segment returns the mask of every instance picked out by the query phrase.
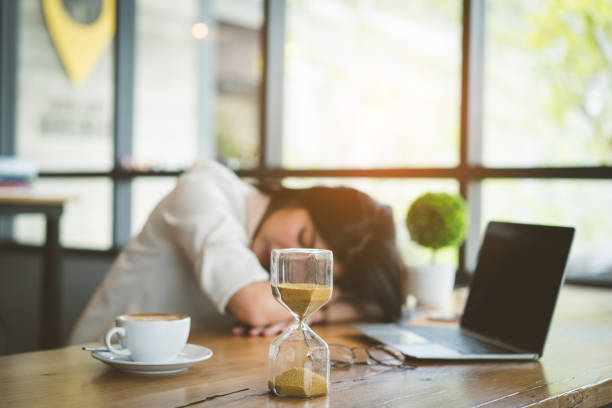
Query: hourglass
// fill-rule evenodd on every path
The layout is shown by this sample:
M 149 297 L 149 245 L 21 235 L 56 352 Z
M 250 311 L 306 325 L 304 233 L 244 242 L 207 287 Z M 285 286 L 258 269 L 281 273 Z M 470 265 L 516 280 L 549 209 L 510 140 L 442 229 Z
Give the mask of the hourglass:
M 318 249 L 283 249 L 272 251 L 271 270 L 271 281 L 272 291 L 276 299 L 291 312 L 296 319 L 296 323 L 274 340 L 270 346 L 268 362 L 268 379 L 269 389 L 278 396 L 304 397 L 308 398 L 327 394 L 329 386 L 329 348 L 326 342 L 309 328 L 306 318 L 330 300 L 333 284 L 333 256 L 331 251 Z

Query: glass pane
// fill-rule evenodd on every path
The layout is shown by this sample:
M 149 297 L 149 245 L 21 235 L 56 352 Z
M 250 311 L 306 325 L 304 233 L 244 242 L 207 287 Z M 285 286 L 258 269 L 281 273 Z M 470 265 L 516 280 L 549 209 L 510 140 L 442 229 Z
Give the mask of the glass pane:
M 52 171 L 109 170 L 112 166 L 113 88 L 113 31 L 92 38 L 84 34 L 93 53 L 88 56 L 81 52 L 76 41 L 67 41 L 66 36 L 77 34 L 55 29 L 54 20 L 45 18 L 43 3 L 49 12 L 59 7 L 66 19 L 89 18 L 75 27 L 79 27 L 88 22 L 111 18 L 114 24 L 115 13 L 106 10 L 106 6 L 96 9 L 96 2 L 82 2 L 84 15 L 70 14 L 77 2 L 42 2 L 38 0 L 24 0 L 18 2 L 19 12 L 17 78 L 17 155 L 33 160 L 43 170 Z M 66 51 L 60 55 L 57 44 L 62 41 Z M 67 5 L 69 13 L 63 10 Z M 76 64 L 78 69 L 72 68 Z
M 112 182 L 106 178 L 76 179 L 43 178 L 36 181 L 33 186 L 34 191 L 49 195 L 69 198 L 60 221 L 60 241 L 62 246 L 74 248 L 109 249 L 112 244 Z M 30 244 L 42 244 L 45 240 L 45 229 L 46 225 L 44 216 L 34 214 L 16 216 L 15 227 L 15 238 L 18 242 Z
M 199 2 L 195 0 L 185 0 L 178 2 L 169 2 L 162 0 L 138 0 L 136 4 L 136 44 L 134 81 L 134 160 L 139 166 L 169 169 L 181 168 L 191 165 L 198 155 L 198 113 L 200 109 L 198 96 L 198 61 L 199 41 L 192 36 L 192 27 L 199 17 Z
M 444 192 L 457 194 L 459 190 L 458 184 L 455 180 L 441 179 L 385 179 L 363 178 L 287 178 L 282 181 L 285 186 L 293 188 L 303 188 L 318 185 L 336 186 L 341 185 L 351 187 L 367 193 L 379 202 L 391 206 L 395 221 L 398 246 L 405 261 L 409 264 L 430 262 L 431 251 L 411 241 L 406 227 L 405 220 L 409 207 L 415 199 L 426 192 Z M 454 248 L 439 250 L 435 257 L 438 262 L 458 265 L 458 253 Z
M 483 232 L 488 220 L 495 220 L 542 224 L 574 226 L 576 229 L 568 267 L 568 274 L 596 274 L 612 270 L 612 218 L 607 216 L 612 206 L 612 181 L 544 180 L 487 180 L 483 183 L 482 194 L 483 199 L 481 225 Z
M 598 0 L 564 3 L 541 0 L 487 0 L 486 5 L 486 27 L 484 129 L 484 163 L 489 166 L 572 166 L 612 164 L 612 71 L 609 66 L 610 51 L 612 46 L 612 27 L 608 17 L 612 11 L 612 3 Z
M 288 1 L 285 53 L 285 107 L 283 151 L 283 165 L 292 168 L 337 168 L 452 166 L 458 163 L 461 46 L 460 1 L 380 1 L 360 0 L 296 1 Z
M 134 149 L 133 165 L 139 168 L 170 169 L 182 169 L 190 166 L 200 158 L 215 157 L 233 167 L 251 167 L 258 162 L 258 102 L 257 93 L 261 75 L 260 31 L 262 22 L 262 10 L 261 1 L 240 0 L 207 2 L 196 0 L 169 2 L 165 0 L 138 0 L 137 5 L 135 75 Z
M 132 222 L 131 230 L 133 236 L 139 233 L 151 213 L 157 204 L 174 188 L 176 181 L 176 177 L 157 177 L 153 178 L 139 177 L 134 179 L 132 186 Z
M 259 138 L 260 88 L 263 64 L 261 42 L 263 19 L 263 0 L 215 0 L 214 5 L 214 13 L 217 23 L 218 34 L 216 55 L 217 61 L 216 71 L 217 81 L 216 93 L 217 155 L 218 160 L 234 169 L 256 168 L 259 158 Z

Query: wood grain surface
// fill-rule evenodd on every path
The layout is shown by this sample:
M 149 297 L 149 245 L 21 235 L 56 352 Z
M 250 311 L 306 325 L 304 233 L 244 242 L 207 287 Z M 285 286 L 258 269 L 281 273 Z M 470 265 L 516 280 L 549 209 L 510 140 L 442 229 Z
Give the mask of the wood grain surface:
M 0 357 L 0 407 L 270 407 L 300 406 L 309 407 L 373 407 L 447 406 L 500 407 L 534 405 L 556 407 L 596 407 L 612 402 L 612 290 L 564 286 L 543 358 L 536 362 L 414 362 L 418 367 L 413 370 L 402 370 L 376 366 L 355 366 L 348 369 L 332 369 L 329 396 L 309 400 L 278 398 L 269 394 L 266 383 L 269 338 L 233 337 L 229 334 L 193 332 L 188 342 L 207 346 L 216 353 L 211 359 L 191 367 L 186 373 L 162 376 L 142 376 L 120 373 L 96 360 L 78 346 Z M 316 331 L 328 342 L 355 345 L 374 344 L 348 325 L 315 326 Z

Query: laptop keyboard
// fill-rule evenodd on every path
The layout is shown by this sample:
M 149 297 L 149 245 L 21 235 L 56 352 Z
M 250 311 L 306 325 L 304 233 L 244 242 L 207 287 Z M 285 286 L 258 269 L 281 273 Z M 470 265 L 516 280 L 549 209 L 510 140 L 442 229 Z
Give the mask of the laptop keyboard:
M 462 333 L 458 327 L 415 326 L 405 325 L 404 328 L 422 337 L 426 338 L 432 342 L 455 350 L 462 354 L 514 354 L 515 352 L 510 350 L 495 346 Z

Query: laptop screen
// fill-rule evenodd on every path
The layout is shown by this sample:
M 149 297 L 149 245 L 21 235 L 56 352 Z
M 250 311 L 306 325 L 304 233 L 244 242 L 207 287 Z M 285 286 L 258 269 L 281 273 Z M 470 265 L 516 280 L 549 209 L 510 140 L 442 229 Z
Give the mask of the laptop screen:
M 560 287 L 563 281 L 564 271 L 575 228 L 494 222 L 490 222 L 487 227 L 485 237 L 481 246 L 470 292 L 461 322 L 461 327 L 516 347 L 524 351 L 542 354 L 544 345 Z

